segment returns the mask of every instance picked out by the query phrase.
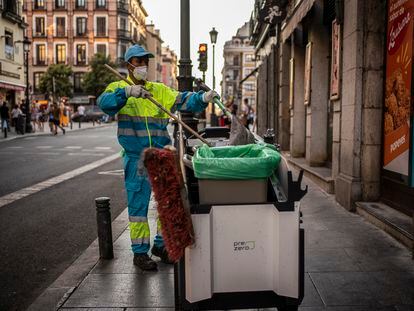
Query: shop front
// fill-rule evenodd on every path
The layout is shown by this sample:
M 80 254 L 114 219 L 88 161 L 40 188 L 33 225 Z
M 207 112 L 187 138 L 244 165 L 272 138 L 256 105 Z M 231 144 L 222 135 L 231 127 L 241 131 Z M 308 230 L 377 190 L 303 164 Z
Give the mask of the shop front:
M 383 163 L 381 181 L 382 200 L 389 205 L 408 215 L 412 215 L 414 211 L 414 159 L 413 144 L 414 140 L 413 113 L 413 60 L 414 18 L 414 0 L 388 0 L 387 17 L 386 59 L 385 74 L 383 130 Z

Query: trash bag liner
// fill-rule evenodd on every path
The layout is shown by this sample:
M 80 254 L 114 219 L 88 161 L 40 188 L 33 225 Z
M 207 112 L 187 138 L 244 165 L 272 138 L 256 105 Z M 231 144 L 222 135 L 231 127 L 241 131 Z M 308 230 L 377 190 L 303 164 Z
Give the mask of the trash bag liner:
M 281 159 L 279 152 L 272 145 L 266 144 L 251 144 L 247 145 L 236 146 L 214 147 L 210 148 L 206 144 L 198 148 L 192 160 L 195 176 L 200 179 L 240 180 L 241 179 L 261 179 L 269 177 L 278 166 Z

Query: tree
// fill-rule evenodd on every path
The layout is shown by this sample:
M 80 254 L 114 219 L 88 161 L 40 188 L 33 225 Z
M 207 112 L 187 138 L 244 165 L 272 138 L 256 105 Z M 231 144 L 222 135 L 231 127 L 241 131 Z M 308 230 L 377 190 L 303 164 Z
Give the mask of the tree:
M 46 72 L 41 78 L 39 88 L 41 92 L 50 95 L 48 96 L 53 96 L 53 100 L 56 100 L 61 97 L 71 97 L 73 88 L 71 81 L 71 76 L 73 72 L 71 67 L 64 64 L 56 64 L 50 66 Z
M 120 80 L 116 76 L 107 69 L 104 65 L 107 64 L 113 68 L 117 66 L 111 61 L 110 56 L 106 57 L 105 55 L 101 54 L 95 54 L 95 55 L 90 62 L 90 71 L 85 74 L 83 81 L 83 90 L 88 94 L 97 97 L 104 91 L 108 84 L 115 81 Z

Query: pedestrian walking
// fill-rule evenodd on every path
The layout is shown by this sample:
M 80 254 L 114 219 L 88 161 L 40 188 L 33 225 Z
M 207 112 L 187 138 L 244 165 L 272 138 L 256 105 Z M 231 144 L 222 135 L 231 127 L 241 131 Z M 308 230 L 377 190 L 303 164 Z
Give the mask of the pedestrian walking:
M 3 102 L 3 104 L 0 109 L 1 121 L 1 128 L 4 133 L 5 133 L 5 137 L 7 137 L 7 132 L 10 131 L 9 126 L 9 122 L 10 116 L 9 109 L 7 105 L 7 102 Z
M 162 148 L 166 145 L 171 143 L 167 128 L 169 117 L 146 98 L 152 96 L 166 108 L 172 112 L 179 110 L 186 110 L 194 112 L 202 112 L 215 97 L 219 97 L 215 91 L 203 92 L 178 92 L 161 83 L 147 81 L 148 63 L 154 56 L 139 45 L 133 45 L 126 51 L 124 59 L 126 62 L 129 75 L 127 79 L 136 85 L 130 86 L 123 80 L 110 83 L 98 100 L 98 104 L 103 111 L 112 116 L 118 113 L 118 139 L 125 151 L 124 159 L 125 183 L 127 194 L 130 235 L 134 258 L 133 263 L 143 270 L 157 270 L 157 263 L 147 255 L 150 247 L 150 231 L 147 216 L 151 190 L 147 174 L 141 156 L 144 149 L 150 147 Z M 171 263 L 162 238 L 158 221 L 158 231 L 154 241 L 154 245 L 151 250 L 152 255 L 160 257 L 162 262 Z
M 37 131 L 36 130 L 36 125 L 40 131 L 39 120 L 39 109 L 35 102 L 33 103 L 31 107 L 31 119 L 33 126 L 33 132 Z
M 17 133 L 19 132 L 18 123 L 19 115 L 20 117 L 23 113 L 19 106 L 19 105 L 16 104 L 12 110 L 11 112 L 12 120 L 12 126 L 16 127 L 15 128 L 15 132 Z
M 53 128 L 53 135 L 57 135 L 58 133 L 58 128 L 60 128 L 61 129 L 63 134 L 65 135 L 65 129 L 61 126 L 60 122 L 61 110 L 55 102 L 52 106 L 52 111 L 51 109 Z
M 82 122 L 84 119 L 85 114 L 85 110 L 86 110 L 84 106 L 81 104 L 82 105 L 78 106 L 77 110 L 78 116 L 80 121 L 78 122 Z

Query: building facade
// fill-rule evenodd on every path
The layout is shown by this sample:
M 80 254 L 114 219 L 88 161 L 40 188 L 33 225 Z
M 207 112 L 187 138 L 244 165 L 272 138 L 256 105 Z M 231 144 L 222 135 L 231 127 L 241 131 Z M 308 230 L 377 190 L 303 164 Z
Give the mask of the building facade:
M 271 5 L 273 1 L 257 0 L 251 22 L 252 40 L 255 45 L 258 70 L 258 131 L 262 136 L 268 127 L 276 129 L 278 141 L 292 164 L 305 170 L 308 175 L 328 192 L 335 194 L 336 200 L 345 208 L 352 211 L 363 202 L 381 202 L 407 215 L 412 215 L 414 208 L 414 168 L 412 129 L 412 78 L 413 16 L 410 10 L 414 5 L 414 1 L 380 1 L 376 0 L 356 1 L 306 0 L 288 1 L 285 20 L 273 26 L 261 21 L 262 8 Z
M 174 51 L 169 48 L 168 46 L 166 47 L 162 46 L 162 55 L 161 53 L 162 62 L 161 67 L 162 65 L 162 82 L 166 85 L 174 89 L 178 89 L 178 83 L 177 76 L 178 72 L 177 61 L 177 56 Z
M 111 61 L 116 61 L 121 64 L 126 50 L 131 43 L 145 41 L 145 34 L 142 34 L 142 28 L 145 23 L 146 12 L 139 0 L 128 1 L 122 0 L 117 1 L 99 0 L 26 0 L 24 13 L 28 24 L 28 37 L 32 41 L 31 56 L 29 62 L 31 68 L 30 73 L 30 82 L 33 88 L 34 99 L 42 100 L 46 99 L 44 94 L 39 93 L 39 85 L 41 77 L 46 71 L 49 65 L 56 64 L 65 64 L 71 66 L 73 70 L 73 80 L 74 96 L 69 102 L 73 104 L 88 104 L 90 99 L 82 89 L 82 80 L 85 73 L 89 70 L 88 66 L 92 57 L 98 53 L 111 57 Z
M 9 0 L 0 0 L 0 103 L 7 102 L 10 108 L 16 104 L 20 104 L 24 97 L 24 92 L 26 88 L 26 81 L 24 55 L 24 49 L 23 42 L 26 25 L 22 16 L 22 7 L 23 1 Z
M 234 100 L 234 103 L 239 104 L 245 99 L 247 99 L 250 106 L 255 107 L 256 103 L 256 79 L 254 75 L 255 68 L 254 47 L 250 42 L 250 26 L 248 22 L 239 28 L 235 36 L 230 40 L 225 43 L 223 51 L 224 63 L 222 71 L 222 97 L 225 100 Z
M 146 25 L 147 41 L 147 48 L 154 56 L 154 58 L 150 60 L 149 64 L 148 73 L 148 80 L 156 82 L 162 82 L 162 45 L 163 41 L 161 38 L 159 29 L 155 29 L 155 25 L 153 24 Z

